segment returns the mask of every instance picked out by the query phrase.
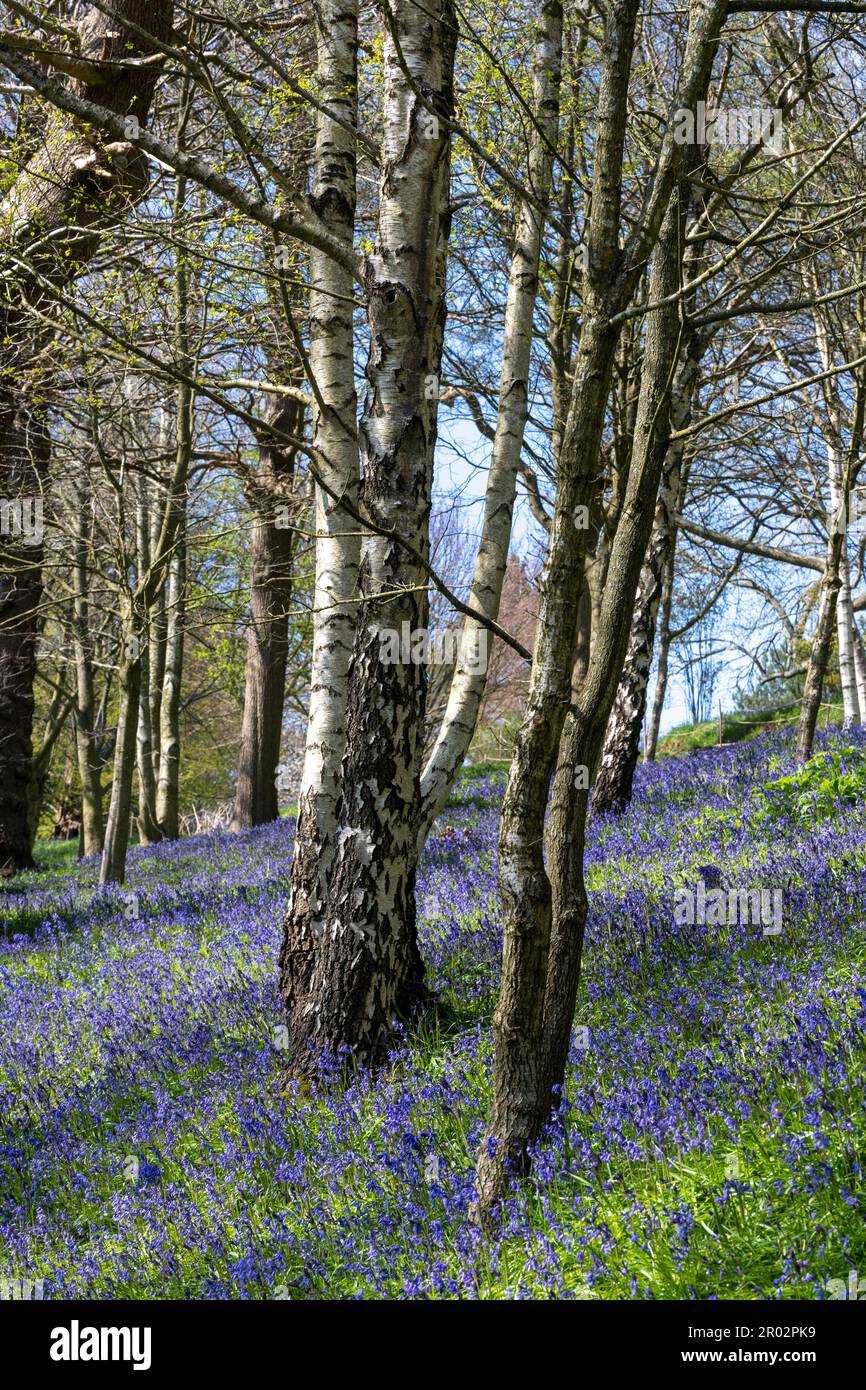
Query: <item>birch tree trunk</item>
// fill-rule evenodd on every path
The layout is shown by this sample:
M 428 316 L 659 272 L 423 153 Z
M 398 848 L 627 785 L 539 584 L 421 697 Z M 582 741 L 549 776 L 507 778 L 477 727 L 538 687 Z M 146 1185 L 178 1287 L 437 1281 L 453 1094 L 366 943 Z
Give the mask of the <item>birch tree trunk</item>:
M 843 541 L 843 535 L 839 523 L 841 514 L 837 514 L 836 523 L 829 528 L 824 567 L 820 583 L 817 621 L 812 638 L 797 730 L 797 760 L 802 763 L 811 757 L 821 702 L 824 682 L 831 649 L 840 584 L 840 564 Z
M 857 472 L 856 460 L 863 430 L 863 386 L 861 381 L 857 393 L 857 404 L 847 452 L 844 445 L 844 414 L 836 379 L 831 376 L 823 384 L 824 413 L 814 412 L 825 443 L 832 525 L 839 538 L 838 552 L 831 535 L 827 550 L 827 561 L 835 565 L 835 573 L 824 575 L 819 612 L 819 627 L 823 615 L 821 610 L 829 605 L 835 608 L 837 645 L 845 727 L 861 723 L 861 711 L 858 696 L 854 652 L 854 619 L 850 580 L 847 535 L 849 494 Z M 822 370 L 830 374 L 835 362 L 828 324 L 822 309 L 816 305 L 811 311 Z M 811 712 L 802 721 L 797 743 L 811 746 L 814 731 L 808 735 Z M 816 267 L 810 263 L 807 274 L 810 289 L 815 298 L 819 297 L 820 289 Z M 820 633 L 819 648 L 823 647 L 824 635 Z M 811 677 L 818 679 L 817 665 Z
M 545 0 L 541 7 L 536 31 L 533 88 L 533 113 L 537 122 L 529 130 L 528 186 L 534 200 L 523 200 L 518 209 L 505 312 L 497 416 L 485 501 L 484 515 L 469 601 L 470 605 L 490 619 L 497 620 L 510 543 L 517 477 L 528 411 L 529 369 L 541 251 L 559 123 L 559 96 L 562 60 L 562 8 L 559 0 Z M 486 653 L 488 633 L 477 620 L 466 617 L 463 624 L 461 643 L 441 727 L 421 779 L 422 808 L 420 834 L 422 845 L 437 814 L 445 802 L 471 743 L 486 685 L 487 663 L 477 655 Z
M 166 633 L 164 646 L 163 681 L 159 710 L 160 717 L 157 798 L 157 819 L 163 836 L 168 839 L 179 838 L 180 713 L 185 627 L 186 577 L 186 510 L 183 506 L 178 521 L 177 537 L 170 562 L 165 610 Z
M 136 743 L 136 760 L 139 794 L 137 821 L 139 844 L 148 845 L 158 842 L 162 837 L 157 820 L 156 801 L 156 778 L 154 772 L 154 733 L 152 725 L 150 643 L 145 639 L 142 644 L 140 663 L 139 704 Z M 145 573 L 151 565 L 151 528 L 147 481 L 142 475 L 136 480 L 138 496 L 136 512 L 137 547 L 139 573 Z M 145 636 L 154 630 L 153 611 L 145 617 Z
M 656 756 L 662 715 L 666 696 L 668 673 L 674 576 L 674 563 L 675 555 L 672 551 L 666 564 L 663 580 L 658 640 L 658 657 L 655 686 L 650 715 L 647 726 L 644 757 L 646 762 L 654 761 Z
M 837 627 L 837 646 L 845 726 L 859 725 L 862 721 L 858 695 L 854 648 L 854 620 L 850 579 L 850 569 L 847 548 L 847 537 L 843 535 L 839 565 L 840 579 L 836 609 Z M 840 495 L 837 487 L 836 496 Z
M 858 699 L 858 705 L 860 713 L 860 722 L 862 723 L 866 717 L 866 655 L 861 634 L 853 608 L 852 601 L 852 640 Z
M 314 457 L 322 483 L 315 488 L 315 525 L 316 535 L 313 644 L 306 749 L 300 789 L 290 896 L 279 963 L 281 997 L 290 1015 L 306 999 L 316 943 L 313 925 L 323 910 L 335 844 L 342 759 L 345 747 L 348 674 L 354 639 L 360 542 L 357 523 L 337 503 L 343 497 L 357 506 L 359 477 L 353 319 L 355 284 L 351 272 L 314 248 L 309 252 L 309 360 L 316 387 L 313 432 Z M 353 245 L 356 200 L 358 0 L 324 0 L 313 9 L 317 58 L 317 90 L 321 104 L 317 116 L 311 204 L 323 223 L 347 248 Z
M 99 876 L 100 884 L 113 882 L 123 884 L 125 877 L 126 857 L 132 818 L 132 789 L 136 758 L 136 740 L 141 682 L 142 625 L 134 613 L 126 611 L 122 628 L 122 652 L 118 677 L 118 693 L 119 705 L 113 769 L 112 791 Z
M 289 1076 L 314 1075 L 323 1056 L 351 1056 L 371 1064 L 382 1058 L 398 1016 L 407 1017 L 425 996 L 424 973 L 415 933 L 415 882 L 420 804 L 420 764 L 426 673 L 399 644 L 406 623 L 411 634 L 422 628 L 426 611 L 426 572 L 395 538 L 403 538 L 422 556 L 427 552 L 431 481 L 431 433 L 436 415 L 427 388 L 439 324 L 438 227 L 447 193 L 450 142 L 444 122 L 452 117 L 455 20 L 450 0 L 437 0 L 427 9 L 402 0 L 390 12 L 384 47 L 383 117 L 378 240 L 364 270 L 370 337 L 366 400 L 360 431 L 364 461 L 363 508 L 373 525 L 385 532 L 368 538 L 359 577 L 361 600 L 348 688 L 347 735 L 337 833 L 326 903 L 311 929 L 316 948 L 306 990 L 291 998 Z
M 50 298 L 50 289 L 67 286 L 94 255 L 102 231 L 145 192 L 147 163 L 134 147 L 123 142 L 107 142 L 54 109 L 48 115 L 44 141 L 7 192 L 0 207 L 0 237 L 15 259 L 1 279 L 0 317 L 0 497 L 17 501 L 43 498 L 49 465 L 48 428 L 32 404 L 38 383 L 28 384 L 32 352 L 30 312 Z M 42 592 L 41 546 L 35 545 L 23 559 L 13 551 L 0 561 L 0 875 L 32 866 L 25 798 L 32 754 L 33 685 L 36 659 L 35 618 Z M 173 13 L 171 0 L 109 0 L 102 10 L 87 5 L 80 27 L 82 60 L 127 60 L 152 52 L 123 21 L 136 24 L 160 42 L 171 38 Z M 119 73 L 105 68 L 106 79 L 98 83 L 72 78 L 73 91 L 145 124 L 157 77 L 156 67 L 136 67 Z
M 73 577 L 73 602 L 74 608 L 73 637 L 76 683 L 75 717 L 77 758 L 82 800 L 81 848 L 84 856 L 101 853 L 104 831 L 99 751 L 97 745 L 95 699 L 90 622 L 89 585 L 89 550 L 91 531 L 91 510 L 89 477 L 86 471 L 80 491 Z
M 797 730 L 797 759 L 802 762 L 811 757 L 834 630 L 840 631 L 839 606 L 847 564 L 847 535 L 849 494 L 857 479 L 866 413 L 866 377 L 862 373 L 857 381 L 849 444 L 844 462 L 841 458 L 841 417 L 834 390 L 829 425 L 833 432 L 832 437 L 827 436 L 830 505 L 827 544 L 819 591 L 818 615 L 811 643 Z M 851 662 L 848 662 L 843 682 L 843 716 L 847 724 L 851 711 Z M 829 360 L 829 345 L 820 316 L 816 314 L 816 335 L 824 364 Z M 860 640 L 856 629 L 849 583 L 850 627 L 845 623 L 845 631 L 851 635 L 852 647 Z M 841 645 L 840 641 L 840 676 L 842 672 Z M 848 701 L 844 701 L 846 685 L 848 689 Z

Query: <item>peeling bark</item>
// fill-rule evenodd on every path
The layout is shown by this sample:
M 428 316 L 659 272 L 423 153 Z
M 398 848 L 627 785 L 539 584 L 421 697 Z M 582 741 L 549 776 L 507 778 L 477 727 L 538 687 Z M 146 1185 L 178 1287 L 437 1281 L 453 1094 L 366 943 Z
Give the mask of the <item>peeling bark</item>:
M 347 735 L 335 846 L 326 899 L 309 926 L 309 973 L 300 991 L 296 974 L 290 999 L 291 1076 L 314 1074 L 323 1056 L 351 1056 L 371 1064 L 384 1056 L 398 1016 L 408 1016 L 425 997 L 424 972 L 415 932 L 415 886 L 419 817 L 420 764 L 426 678 L 422 663 L 387 659 L 382 633 L 421 626 L 426 612 L 426 576 L 422 566 L 388 538 L 371 533 L 358 577 L 361 600 L 348 686 Z M 452 115 L 455 32 L 451 0 L 440 0 L 427 10 L 403 0 L 393 10 L 384 48 L 384 94 L 378 241 L 364 271 L 370 338 L 366 399 L 360 431 L 364 463 L 363 508 L 375 525 L 397 533 L 426 554 L 431 488 L 431 435 L 436 413 L 427 389 L 440 321 L 439 218 L 447 195 L 450 143 L 443 121 Z
M 354 279 L 351 271 L 316 249 L 310 249 L 309 360 L 318 393 L 313 422 L 313 451 L 324 485 L 315 489 L 316 552 L 311 677 L 305 756 L 300 789 L 290 898 L 279 961 L 280 993 L 290 1015 L 307 996 L 315 955 L 313 924 L 322 914 L 334 851 L 342 759 L 345 748 L 348 675 L 354 638 L 360 542 L 357 523 L 334 500 L 343 496 L 353 505 L 358 504 L 359 472 L 353 326 Z M 325 0 L 313 10 L 317 55 L 317 89 L 323 106 L 318 111 L 311 204 L 330 234 L 352 249 L 356 201 L 358 16 L 356 0 Z

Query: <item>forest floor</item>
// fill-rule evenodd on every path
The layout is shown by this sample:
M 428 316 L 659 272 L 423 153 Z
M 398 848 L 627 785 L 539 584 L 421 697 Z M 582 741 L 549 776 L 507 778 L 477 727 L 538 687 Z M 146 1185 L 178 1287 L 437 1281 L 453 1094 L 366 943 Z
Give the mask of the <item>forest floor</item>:
M 586 954 L 564 1104 L 536 1154 L 533 1176 L 512 1195 L 499 1239 L 483 1241 L 467 1218 L 476 1152 L 490 1095 L 491 1023 L 501 942 L 495 876 L 497 815 L 504 779 L 498 771 L 465 780 L 428 845 L 418 892 L 422 945 L 441 1004 L 436 1016 L 396 1048 L 388 1071 L 316 1098 L 278 1096 L 281 1034 L 275 972 L 294 826 L 286 821 L 240 836 L 221 834 L 131 853 L 126 889 L 98 888 L 94 863 L 53 865 L 11 885 L 0 901 L 0 1241 L 0 1277 L 44 1280 L 44 1297 L 184 1298 L 453 1297 L 712 1298 L 827 1298 L 853 1268 L 866 1273 L 866 912 L 865 732 L 822 734 L 816 776 L 794 780 L 790 734 L 779 730 L 757 740 L 640 769 L 630 810 L 593 828 L 587 857 L 591 905 Z M 782 892 L 780 922 L 691 925 L 677 920 L 677 904 L 702 879 L 706 886 Z

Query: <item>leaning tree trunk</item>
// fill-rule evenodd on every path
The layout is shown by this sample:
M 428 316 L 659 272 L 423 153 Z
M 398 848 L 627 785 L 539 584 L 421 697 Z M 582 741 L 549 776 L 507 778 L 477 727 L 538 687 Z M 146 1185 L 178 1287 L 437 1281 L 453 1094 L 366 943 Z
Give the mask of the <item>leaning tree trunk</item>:
M 529 131 L 528 186 L 532 194 L 518 209 L 506 304 L 496 426 L 486 490 L 484 515 L 469 601 L 470 605 L 489 619 L 497 620 L 508 557 L 518 470 L 528 412 L 530 360 L 541 251 L 559 124 L 559 94 L 562 60 L 562 8 L 559 0 L 545 0 L 537 23 L 533 93 L 533 122 Z M 422 777 L 422 843 L 450 791 L 471 743 L 486 685 L 488 632 L 478 620 L 466 617 L 463 624 L 459 651 L 442 724 Z
M 19 503 L 44 496 L 49 460 L 47 427 L 33 403 L 40 387 L 30 374 L 32 311 L 41 309 L 80 272 L 96 251 L 102 231 L 145 192 L 148 164 L 131 143 L 105 141 L 95 132 L 53 110 L 48 114 L 43 142 L 6 193 L 0 208 L 0 240 L 13 256 L 0 281 L 0 497 Z M 32 752 L 33 687 L 36 659 L 35 623 L 42 590 L 41 545 L 22 558 L 13 547 L 0 563 L 0 875 L 31 866 L 25 796 Z M 99 70 L 92 67 L 106 60 L 123 61 L 153 53 L 123 21 L 138 25 L 159 43 L 171 39 L 173 12 L 171 0 L 110 0 L 103 9 L 86 6 L 79 52 L 55 64 L 70 69 L 74 92 L 142 124 L 146 120 L 158 74 L 154 66 Z M 21 54 L 4 47 L 0 38 L 0 61 L 26 83 L 32 66 Z
M 674 439 L 668 447 L 649 546 L 641 572 L 625 662 L 610 716 L 592 794 L 592 816 L 599 816 L 623 808 L 631 798 L 634 774 L 638 760 L 656 632 L 656 621 L 663 592 L 665 574 L 673 555 L 676 533 L 675 515 L 680 501 L 684 440 Z M 700 357 L 700 344 L 694 334 L 672 390 L 671 419 L 675 430 L 684 429 L 690 420 L 692 398 Z
M 279 812 L 276 778 L 280 755 L 288 649 L 288 622 L 291 599 L 294 531 L 284 524 L 288 510 L 294 511 L 292 495 L 296 449 L 280 440 L 281 435 L 297 439 L 302 429 L 303 406 L 293 399 L 270 396 L 259 444 L 259 461 L 256 476 L 247 492 L 253 514 L 252 531 L 250 610 L 245 677 L 245 693 L 238 778 L 231 829 L 236 831 L 276 820 Z
M 426 611 L 426 574 L 421 563 L 398 542 L 402 537 L 421 557 L 426 553 L 431 487 L 431 432 L 436 419 L 427 390 L 441 307 L 437 302 L 438 221 L 447 192 L 450 142 L 445 124 L 452 117 L 455 20 L 450 0 L 438 0 L 424 9 L 402 0 L 390 14 L 384 47 L 383 122 L 378 242 L 365 274 L 370 337 L 366 402 L 361 428 L 364 468 L 363 507 L 377 533 L 368 538 L 359 578 L 361 602 L 348 689 L 347 743 L 336 843 L 326 902 L 311 927 L 315 946 L 307 988 L 291 1000 L 289 1075 L 302 1077 L 315 1072 L 322 1057 L 349 1053 L 363 1063 L 381 1059 L 398 1016 L 408 1016 L 425 994 L 424 973 L 415 933 L 415 891 L 425 675 L 422 664 L 393 649 L 405 623 L 416 633 Z
M 516 744 L 500 827 L 500 875 L 504 932 L 502 982 L 494 1020 L 494 1098 L 477 1168 L 479 1212 L 491 1216 L 515 1172 L 526 1170 L 532 1145 L 549 1115 L 554 1087 L 560 1084 L 574 1010 L 586 909 L 582 843 L 588 769 L 596 764 L 625 654 L 638 579 L 651 530 L 659 482 L 667 446 L 670 384 L 678 346 L 676 316 L 685 189 L 672 201 L 682 161 L 694 158 L 666 132 L 645 206 L 645 223 L 620 253 L 617 243 L 628 95 L 637 8 L 636 0 L 612 0 L 605 13 L 582 328 L 558 475 L 553 527 L 545 570 L 529 700 Z M 591 506 L 611 372 L 619 329 L 615 318 L 631 299 L 660 230 L 663 236 L 654 253 L 649 302 L 660 306 L 648 313 L 636 441 L 625 496 L 613 544 L 586 678 L 574 701 L 570 689 L 578 594 L 584 567 L 584 543 L 573 527 L 576 506 Z M 676 107 L 692 109 L 704 98 L 725 8 L 723 0 L 696 3 L 689 6 L 689 28 Z M 544 825 L 549 781 L 559 762 L 547 847 L 551 878 L 545 868 Z M 573 711 L 559 747 L 568 708 Z

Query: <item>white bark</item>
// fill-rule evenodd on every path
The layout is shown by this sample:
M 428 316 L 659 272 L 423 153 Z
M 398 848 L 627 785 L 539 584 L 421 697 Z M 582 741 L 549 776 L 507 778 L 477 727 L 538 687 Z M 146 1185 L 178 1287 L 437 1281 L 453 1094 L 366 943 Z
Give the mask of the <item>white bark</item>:
M 358 524 L 334 500 L 341 497 L 357 505 L 359 478 L 353 328 L 354 280 L 351 270 L 314 248 L 310 254 L 310 332 L 309 359 L 317 397 L 313 420 L 315 463 L 324 485 L 315 487 L 316 546 L 311 680 L 304 764 L 298 800 L 298 816 L 290 903 L 280 961 L 281 990 L 288 1009 L 304 993 L 313 961 L 312 923 L 321 911 L 333 857 L 342 759 L 345 748 L 347 687 L 357 616 L 356 602 L 360 544 Z M 323 224 L 350 249 L 353 241 L 356 198 L 357 131 L 357 0 L 325 0 L 313 10 L 317 49 L 317 93 L 322 104 L 318 111 L 311 202 Z
M 377 245 L 364 270 L 370 343 L 366 373 L 367 392 L 360 434 L 364 458 L 363 508 L 377 530 L 365 543 L 359 583 L 361 598 L 347 697 L 348 743 L 343 763 L 339 823 L 324 907 L 319 919 L 289 924 L 296 934 L 285 946 L 283 996 L 288 1006 L 293 1045 L 290 1069 L 298 1075 L 315 1068 L 317 1055 L 349 1047 L 361 1061 L 380 1059 L 397 1016 L 409 1013 L 423 995 L 423 966 L 417 949 L 414 896 L 425 675 L 418 662 L 387 657 L 382 631 L 418 630 L 426 610 L 426 573 L 421 562 L 390 537 L 397 534 L 423 556 L 427 551 L 435 406 L 426 387 L 436 355 L 441 311 L 440 219 L 447 192 L 449 137 L 442 117 L 451 115 L 454 15 L 447 0 L 429 9 L 401 0 L 392 8 L 383 49 L 383 132 Z

